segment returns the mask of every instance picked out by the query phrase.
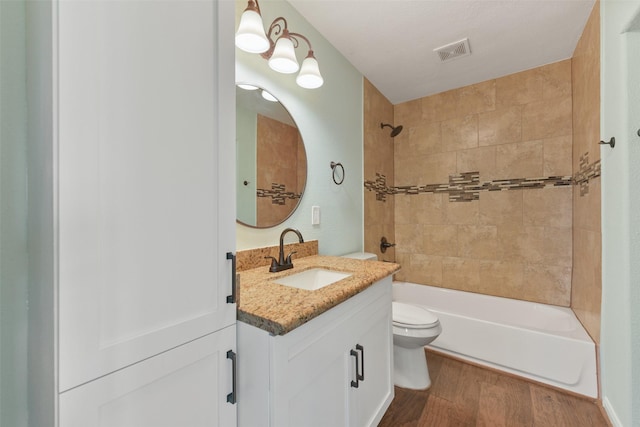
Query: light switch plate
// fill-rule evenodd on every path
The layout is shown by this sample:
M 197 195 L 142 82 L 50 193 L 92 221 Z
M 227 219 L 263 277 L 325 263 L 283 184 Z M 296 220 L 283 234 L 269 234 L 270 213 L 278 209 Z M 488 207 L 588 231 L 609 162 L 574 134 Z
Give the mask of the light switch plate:
M 311 224 L 314 225 L 319 225 L 320 223 L 320 207 L 318 206 L 312 206 L 312 213 Z

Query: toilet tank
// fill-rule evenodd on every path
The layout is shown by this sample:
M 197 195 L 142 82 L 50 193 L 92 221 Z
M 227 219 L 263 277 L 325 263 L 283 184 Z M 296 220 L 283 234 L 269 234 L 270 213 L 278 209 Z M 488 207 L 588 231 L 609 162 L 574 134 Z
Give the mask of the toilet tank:
M 376 260 L 378 259 L 376 254 L 365 252 L 354 252 L 342 256 L 342 257 L 354 259 L 367 260 Z

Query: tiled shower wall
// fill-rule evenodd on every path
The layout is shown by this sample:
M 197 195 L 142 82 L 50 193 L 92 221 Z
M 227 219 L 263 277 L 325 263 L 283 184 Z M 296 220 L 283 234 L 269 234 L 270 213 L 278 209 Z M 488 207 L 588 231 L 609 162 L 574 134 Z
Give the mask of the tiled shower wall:
M 572 252 L 572 150 L 572 113 L 571 60 L 557 63 L 412 101 L 394 106 L 395 123 L 404 125 L 406 131 L 395 140 L 395 186 L 398 192 L 395 197 L 396 259 L 404 266 L 397 278 L 418 283 L 566 306 L 570 305 Z M 420 191 L 440 183 L 442 192 Z
M 601 275 L 599 132 L 599 6 L 597 1 L 572 59 L 474 85 L 392 106 L 369 82 L 365 82 L 365 190 L 365 250 L 381 255 L 378 247 L 381 234 L 391 234 L 395 224 L 395 258 L 403 267 L 395 279 L 572 307 L 595 341 L 599 342 Z M 379 128 L 380 120 L 405 127 L 394 140 Z M 395 150 L 392 157 L 388 150 L 390 139 Z
M 601 283 L 602 272 L 601 251 L 601 189 L 600 176 L 576 185 L 573 200 L 573 253 L 572 308 L 596 343 L 600 341 L 601 299 L 602 288 Z M 599 175 L 600 149 L 598 143 L 600 138 L 600 6 L 597 1 L 577 46 L 572 61 L 573 101 L 573 171 L 579 176 L 588 174 Z M 608 146 L 603 150 L 611 150 Z
M 364 181 L 376 181 L 376 175 L 384 177 L 389 185 L 393 185 L 394 167 L 393 157 L 394 153 L 394 140 L 390 136 L 390 130 L 387 126 L 382 130 L 380 126 L 381 122 L 393 124 L 393 105 L 365 78 L 364 83 L 364 115 L 363 119 L 364 133 Z M 395 237 L 394 226 L 394 197 L 386 197 L 382 200 L 377 200 L 377 193 L 370 191 L 364 191 L 364 251 L 377 254 L 379 260 L 395 261 L 395 251 L 393 246 L 382 253 L 380 249 L 380 239 L 385 236 L 392 244 Z

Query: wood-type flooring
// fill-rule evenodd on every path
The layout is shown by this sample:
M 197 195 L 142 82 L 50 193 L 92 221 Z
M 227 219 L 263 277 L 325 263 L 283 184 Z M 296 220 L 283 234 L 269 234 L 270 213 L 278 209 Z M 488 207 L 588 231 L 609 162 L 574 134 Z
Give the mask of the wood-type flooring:
M 472 365 L 428 350 L 427 357 L 432 384 L 430 390 L 418 391 L 395 387 L 395 397 L 380 423 L 380 427 L 436 427 L 463 426 L 512 427 L 528 426 L 543 427 L 606 427 L 610 426 L 595 401 L 567 393 L 506 374 Z

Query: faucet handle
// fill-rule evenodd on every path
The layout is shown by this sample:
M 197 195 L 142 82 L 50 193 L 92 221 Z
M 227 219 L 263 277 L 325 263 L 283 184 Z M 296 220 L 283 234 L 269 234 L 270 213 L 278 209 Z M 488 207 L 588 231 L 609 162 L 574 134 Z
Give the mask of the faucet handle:
M 292 262 L 291 257 L 292 255 L 297 253 L 297 251 L 292 251 L 292 252 L 288 254 L 286 258 L 286 262 L 287 264 L 291 264 Z
M 271 256 L 265 256 L 264 259 L 271 259 L 270 271 L 273 272 L 277 272 L 278 270 L 278 263 L 275 257 Z

